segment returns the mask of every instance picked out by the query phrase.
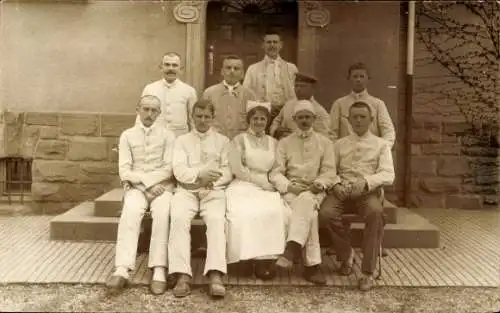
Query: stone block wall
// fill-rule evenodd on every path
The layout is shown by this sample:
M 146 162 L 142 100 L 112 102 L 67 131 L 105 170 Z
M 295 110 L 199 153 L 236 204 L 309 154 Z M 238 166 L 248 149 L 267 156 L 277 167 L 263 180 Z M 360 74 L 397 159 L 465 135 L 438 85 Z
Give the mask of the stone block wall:
M 442 24 L 437 23 L 423 15 L 417 15 L 417 25 L 415 47 L 415 58 L 413 104 L 412 110 L 411 151 L 412 205 L 419 207 L 439 207 L 473 209 L 490 208 L 497 208 L 499 203 L 498 195 L 500 191 L 499 174 L 499 150 L 498 99 L 493 107 L 487 102 L 500 94 L 500 83 L 483 79 L 483 84 L 479 86 L 474 85 L 474 75 L 487 74 L 498 77 L 498 64 L 494 67 L 489 66 L 481 55 L 488 52 L 481 50 L 487 43 L 478 46 L 476 38 L 489 38 L 488 30 L 473 13 L 462 6 L 456 5 L 447 14 L 445 18 L 452 18 L 459 23 L 477 23 L 476 36 L 468 41 L 461 51 L 456 51 L 455 41 L 449 40 L 450 34 L 441 28 Z M 458 57 L 452 60 L 470 76 L 460 76 L 453 74 L 453 70 L 444 66 L 453 61 L 445 62 L 439 54 L 440 50 L 448 52 L 451 56 L 468 54 L 468 59 Z M 425 42 L 429 34 L 434 34 L 434 43 L 439 45 L 439 49 L 429 49 L 429 41 Z
M 444 118 L 420 114 L 414 116 L 412 123 L 412 155 L 411 159 L 412 181 L 412 205 L 419 207 L 440 207 L 474 209 L 493 207 L 498 206 L 498 194 L 500 190 L 498 169 L 500 165 L 500 160 L 498 159 L 499 149 L 488 145 L 484 138 L 470 132 L 470 126 L 464 122 L 454 122 Z
M 0 130 L 3 149 L 0 153 L 0 157 L 14 157 L 18 156 L 32 159 L 32 191 L 33 209 L 35 213 L 57 213 L 67 210 L 77 203 L 94 198 L 119 185 L 117 162 L 117 153 L 116 149 L 120 133 L 134 124 L 135 114 L 58 113 L 16 112 L 3 112 Z

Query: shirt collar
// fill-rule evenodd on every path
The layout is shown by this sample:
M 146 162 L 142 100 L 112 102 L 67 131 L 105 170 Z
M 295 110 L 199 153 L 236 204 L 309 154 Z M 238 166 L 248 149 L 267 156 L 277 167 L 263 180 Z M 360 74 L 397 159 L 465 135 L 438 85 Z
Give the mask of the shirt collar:
M 264 133 L 258 135 L 254 130 L 249 127 L 248 128 L 248 133 L 253 136 L 260 139 L 265 137 L 265 132 L 262 132 Z
M 140 129 L 145 133 L 147 134 L 151 132 L 152 131 L 154 126 L 155 126 L 155 123 L 153 123 L 150 127 L 146 127 L 139 118 L 139 123 L 137 124 Z
M 310 138 L 313 133 L 313 128 L 312 126 L 309 130 L 305 131 L 304 131 L 299 128 L 298 127 L 296 131 L 298 136 L 298 137 L 302 139 L 306 139 Z
M 235 83 L 237 84 L 231 85 L 224 80 L 222 82 L 225 87 L 229 89 L 235 89 L 239 87 L 240 85 L 240 83 L 239 82 Z
M 370 138 L 372 134 L 371 133 L 369 129 L 366 133 L 360 136 L 354 132 L 353 131 L 351 135 L 354 139 L 359 140 L 364 140 Z
M 265 55 L 264 59 L 267 64 L 272 63 L 277 63 L 281 61 L 282 60 L 280 56 L 278 55 L 276 59 L 273 59 L 266 55 Z
M 237 89 L 240 85 L 240 83 L 238 81 L 236 84 L 232 85 L 228 84 L 224 79 L 222 82 L 222 83 L 225 88 L 229 93 L 236 95 L 237 93 Z
M 354 99 L 358 100 L 364 98 L 369 95 L 366 88 L 365 90 L 364 88 L 364 90 L 358 93 L 357 93 L 353 91 L 351 91 L 351 95 Z
M 167 88 L 171 88 L 176 86 L 178 84 L 179 80 L 178 78 L 171 83 L 168 83 L 164 77 L 163 80 L 162 78 L 164 84 Z
M 193 127 L 193 129 L 192 131 L 194 135 L 202 140 L 203 140 L 209 136 L 212 132 L 212 127 L 211 127 L 204 133 L 202 133 L 196 130 L 197 129 Z

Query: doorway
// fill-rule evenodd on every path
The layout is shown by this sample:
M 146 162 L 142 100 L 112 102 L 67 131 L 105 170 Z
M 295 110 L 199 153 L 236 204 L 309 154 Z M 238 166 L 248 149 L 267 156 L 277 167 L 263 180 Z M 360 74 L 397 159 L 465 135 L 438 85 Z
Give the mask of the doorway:
M 284 43 L 281 56 L 284 60 L 297 64 L 298 12 L 298 5 L 296 0 L 212 0 L 207 4 L 206 35 L 205 80 L 205 88 L 218 83 L 222 80 L 221 73 L 222 61 L 226 56 L 235 54 L 242 58 L 245 64 L 245 70 L 252 64 L 263 59 L 264 55 L 262 48 L 262 38 L 266 30 L 278 31 Z

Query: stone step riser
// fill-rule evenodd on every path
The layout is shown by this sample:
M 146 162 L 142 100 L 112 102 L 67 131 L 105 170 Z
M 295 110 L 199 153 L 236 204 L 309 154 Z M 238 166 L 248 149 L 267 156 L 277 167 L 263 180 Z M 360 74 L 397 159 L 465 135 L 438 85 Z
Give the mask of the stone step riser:
M 104 241 L 115 242 L 118 225 L 118 223 L 84 222 L 75 221 L 73 222 L 55 222 L 51 223 L 51 227 L 50 236 L 51 240 L 84 241 Z M 415 230 L 393 229 L 385 229 L 383 246 L 386 248 L 439 248 L 439 232 L 431 230 Z M 364 225 L 357 223 L 352 225 L 351 238 L 353 246 L 357 247 L 361 247 Z M 192 240 L 193 246 L 202 241 L 205 233 L 205 226 L 201 225 L 193 225 L 191 229 Z M 139 241 L 148 240 L 140 237 Z
M 84 241 L 108 241 L 112 242 L 116 241 L 116 237 L 119 220 L 117 217 L 97 217 L 93 216 L 94 208 L 94 202 L 85 202 L 63 214 L 52 219 L 50 226 L 50 239 L 55 240 Z M 390 224 L 386 225 L 384 237 L 384 247 L 391 248 L 436 248 L 439 244 L 439 231 L 424 219 L 413 213 L 407 213 L 403 224 Z M 199 220 L 194 220 L 191 230 L 193 246 L 197 246 L 198 242 L 202 241 L 205 233 L 205 225 Z M 362 241 L 362 235 L 365 224 L 359 223 L 353 223 L 351 232 L 352 242 L 354 246 L 360 246 Z M 143 220 L 143 229 L 147 231 L 150 227 L 150 217 Z M 141 242 L 148 239 L 140 238 Z

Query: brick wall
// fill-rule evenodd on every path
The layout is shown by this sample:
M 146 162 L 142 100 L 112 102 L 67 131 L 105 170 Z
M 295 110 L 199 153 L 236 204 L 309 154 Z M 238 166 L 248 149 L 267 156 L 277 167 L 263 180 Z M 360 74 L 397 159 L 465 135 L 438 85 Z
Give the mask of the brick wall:
M 32 189 L 33 209 L 35 213 L 57 213 L 67 210 L 77 203 L 94 198 L 118 185 L 117 158 L 116 148 L 119 136 L 123 130 L 133 125 L 135 114 L 106 114 L 68 113 L 4 112 L 2 117 L 3 147 L 0 156 L 20 156 L 33 159 L 32 173 L 33 179 Z

